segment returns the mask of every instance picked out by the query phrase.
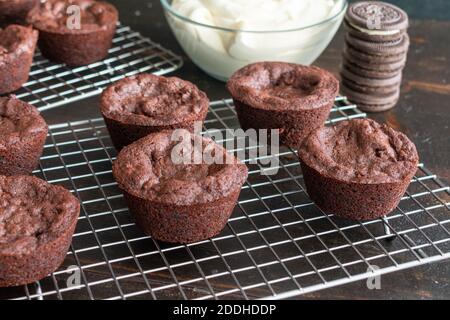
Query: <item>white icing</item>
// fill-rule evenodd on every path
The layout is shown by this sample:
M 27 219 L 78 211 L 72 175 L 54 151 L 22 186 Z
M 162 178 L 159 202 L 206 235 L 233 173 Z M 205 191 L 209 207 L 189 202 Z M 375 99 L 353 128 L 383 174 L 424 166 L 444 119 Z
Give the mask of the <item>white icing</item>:
M 199 25 L 185 21 L 168 13 L 168 20 L 177 38 L 184 49 L 194 62 L 207 72 L 219 78 L 224 79 L 228 78 L 233 72 L 251 62 L 266 60 L 294 62 L 305 64 L 311 64 L 328 45 L 338 28 L 345 12 L 343 8 L 345 0 L 172 0 L 172 11 L 188 19 L 205 25 L 217 27 L 216 29 Z M 328 23 L 320 23 L 339 14 L 340 16 Z M 221 28 L 235 30 L 245 30 L 240 32 L 222 30 Z M 263 31 L 280 31 L 278 32 L 261 32 Z M 244 31 L 260 31 L 260 32 L 248 32 Z

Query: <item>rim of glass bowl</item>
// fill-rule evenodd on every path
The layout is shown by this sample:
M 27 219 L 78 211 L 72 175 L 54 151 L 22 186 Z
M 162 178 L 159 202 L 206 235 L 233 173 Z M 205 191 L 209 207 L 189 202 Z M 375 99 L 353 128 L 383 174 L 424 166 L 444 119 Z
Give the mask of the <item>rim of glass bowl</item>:
M 195 25 L 228 32 L 233 32 L 256 33 L 278 33 L 300 31 L 319 26 L 326 24 L 331 21 L 332 21 L 338 17 L 347 9 L 348 5 L 348 0 L 342 0 L 343 5 L 340 11 L 333 16 L 314 24 L 297 28 L 286 29 L 280 30 L 249 30 L 228 28 L 215 26 L 202 23 L 192 20 L 182 15 L 174 10 L 167 0 L 160 0 L 161 4 L 162 4 L 163 8 L 178 18 L 187 22 L 191 23 Z

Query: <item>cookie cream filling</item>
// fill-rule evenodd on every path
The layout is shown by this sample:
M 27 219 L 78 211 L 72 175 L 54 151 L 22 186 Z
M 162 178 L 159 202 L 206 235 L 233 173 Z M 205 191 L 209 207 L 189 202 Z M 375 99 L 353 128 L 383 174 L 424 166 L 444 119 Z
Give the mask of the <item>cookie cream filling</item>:
M 346 22 L 353 28 L 361 32 L 365 33 L 369 35 L 373 35 L 384 36 L 393 35 L 397 34 L 401 32 L 401 30 L 388 30 L 370 29 L 362 28 L 348 21 Z
M 168 14 L 168 19 L 176 36 L 180 43 L 197 65 L 214 76 L 221 78 L 228 78 L 236 70 L 252 62 L 266 60 L 273 60 L 306 64 L 312 63 L 327 45 L 337 30 L 342 19 L 331 18 L 344 14 L 345 0 L 172 0 L 171 8 L 175 15 Z M 321 23 L 327 19 L 331 19 L 330 23 Z M 180 19 L 181 16 L 190 20 Z

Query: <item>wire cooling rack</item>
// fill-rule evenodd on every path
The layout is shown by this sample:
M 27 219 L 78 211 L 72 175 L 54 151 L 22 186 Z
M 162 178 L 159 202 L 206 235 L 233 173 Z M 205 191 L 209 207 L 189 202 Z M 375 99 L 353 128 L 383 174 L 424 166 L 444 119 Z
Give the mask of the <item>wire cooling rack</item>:
M 279 157 L 278 174 L 271 176 L 261 175 L 262 165 L 249 163 L 249 181 L 243 186 L 238 205 L 224 231 L 212 239 L 188 245 L 172 245 L 158 242 L 146 236 L 135 226 L 111 172 L 111 163 L 116 155 L 102 119 L 52 125 L 40 168 L 34 173 L 52 183 L 63 185 L 82 200 L 82 210 L 70 250 L 62 267 L 48 277 L 32 285 L 0 290 L 0 298 L 17 299 L 236 299 L 285 298 L 440 260 L 450 257 L 450 192 L 437 178 L 421 164 L 408 190 L 397 209 L 384 219 L 365 222 L 354 222 L 325 214 L 312 203 L 306 192 L 299 164 L 293 150 L 283 149 L 272 157 Z M 224 130 L 238 127 L 235 110 L 229 100 L 212 103 L 204 129 Z M 366 116 L 342 98 L 338 98 L 331 114 L 331 122 Z
M 35 106 L 41 111 L 50 109 L 98 94 L 109 84 L 125 77 L 144 72 L 154 73 L 160 75 L 171 72 L 181 67 L 183 62 L 181 58 L 170 51 L 144 37 L 138 32 L 133 31 L 127 26 L 119 25 L 108 56 L 103 60 L 90 65 L 73 68 L 68 67 L 63 64 L 55 64 L 44 58 L 38 50 L 35 55 L 29 80 L 16 94 L 18 98 Z

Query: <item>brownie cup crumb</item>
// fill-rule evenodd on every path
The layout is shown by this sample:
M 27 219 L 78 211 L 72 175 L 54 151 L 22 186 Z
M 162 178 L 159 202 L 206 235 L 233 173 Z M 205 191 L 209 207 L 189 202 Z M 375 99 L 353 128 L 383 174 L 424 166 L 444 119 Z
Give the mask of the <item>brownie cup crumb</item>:
M 124 194 L 130 210 L 137 223 L 145 233 L 159 240 L 174 243 L 190 243 L 210 238 L 221 232 L 232 213 L 239 195 L 241 188 L 247 177 L 248 172 L 246 166 L 211 139 L 195 135 L 185 130 L 181 130 L 184 134 L 180 136 L 175 135 L 175 131 L 166 131 L 151 134 L 144 138 L 124 148 L 120 153 L 113 166 L 113 174 Z M 217 159 L 223 160 L 212 163 L 204 160 L 190 163 L 186 159 L 194 160 L 193 155 L 202 150 L 206 150 Z M 181 154 L 188 157 L 183 161 L 179 161 Z M 180 141 L 184 144 L 184 149 L 180 148 Z M 194 147 L 201 146 L 201 150 Z
M 103 93 L 101 99 L 101 111 L 116 149 L 120 150 L 125 146 L 151 133 L 173 129 L 185 129 L 193 132 L 195 122 L 203 122 L 206 117 L 209 106 L 209 101 L 205 93 L 201 91 L 193 84 L 175 77 L 168 78 L 149 74 L 143 74 L 123 79 L 108 87 Z
M 26 18 L 28 14 L 32 9 L 38 5 L 40 0 L 0 0 L 0 25 L 5 25 L 15 23 L 21 24 L 26 23 Z
M 63 262 L 71 242 L 72 236 L 75 229 L 80 209 L 79 201 L 67 190 L 62 187 L 51 185 L 44 181 L 34 177 L 26 176 L 18 176 L 10 177 L 0 176 L 0 287 L 8 287 L 28 284 L 40 280 L 57 269 Z
M 332 74 L 320 68 L 280 62 L 262 62 L 251 64 L 237 71 L 227 83 L 227 87 L 234 100 L 240 124 L 243 129 L 280 129 L 280 137 L 283 144 L 293 147 L 298 146 L 305 137 L 313 130 L 323 125 L 329 115 L 339 89 L 339 82 Z
M 414 144 L 402 133 L 396 131 L 386 125 L 381 125 L 370 119 L 356 119 L 342 122 L 332 127 L 324 127 L 313 132 L 305 141 L 299 152 L 299 156 L 308 193 L 314 202 L 327 213 L 332 213 L 342 217 L 357 220 L 368 220 L 381 217 L 391 212 L 399 203 L 417 169 L 419 158 Z
M 48 128 L 46 122 L 40 115 L 36 108 L 18 99 L 13 95 L 8 97 L 0 97 L 0 175 L 25 175 L 30 174 L 37 167 L 48 132 Z
M 103 1 L 85 0 L 47 0 L 31 11 L 28 16 L 27 21 L 33 25 L 40 32 L 39 43 L 39 47 L 43 55 L 50 60 L 59 63 L 64 63 L 69 66 L 78 66 L 87 65 L 98 61 L 106 57 L 111 46 L 113 37 L 115 33 L 119 15 L 117 10 L 113 5 Z M 68 9 L 71 6 L 78 6 L 81 15 L 80 24 L 78 25 Z
M 28 81 L 29 75 L 38 37 L 38 32 L 30 28 L 17 25 L 10 25 L 4 29 L 0 29 L 0 95 L 18 90 L 22 85 Z

